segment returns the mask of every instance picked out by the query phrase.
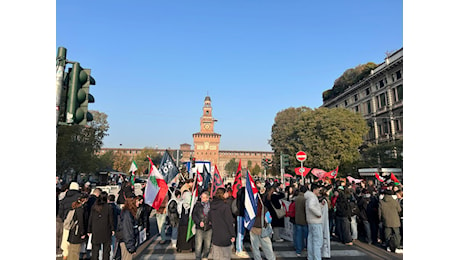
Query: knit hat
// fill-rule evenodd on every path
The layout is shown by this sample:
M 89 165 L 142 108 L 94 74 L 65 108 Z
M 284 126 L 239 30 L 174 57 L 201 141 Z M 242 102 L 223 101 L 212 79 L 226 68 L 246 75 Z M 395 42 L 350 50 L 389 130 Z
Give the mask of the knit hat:
M 69 187 L 69 190 L 79 190 L 79 184 L 76 182 L 72 182 Z

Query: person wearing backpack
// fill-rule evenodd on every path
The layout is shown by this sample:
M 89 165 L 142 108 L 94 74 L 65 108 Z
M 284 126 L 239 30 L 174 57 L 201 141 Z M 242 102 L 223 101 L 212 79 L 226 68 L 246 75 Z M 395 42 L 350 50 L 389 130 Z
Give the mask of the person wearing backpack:
M 64 226 L 69 227 L 68 239 L 66 240 L 69 242 L 67 260 L 79 260 L 80 255 L 81 243 L 85 242 L 87 233 L 86 228 L 87 224 L 84 216 L 85 212 L 84 205 L 87 199 L 81 196 L 78 200 L 72 203 L 72 210 L 69 211 L 68 216 L 64 222 Z
M 125 199 L 125 203 L 120 216 L 120 222 L 118 223 L 117 238 L 119 240 L 120 244 L 122 260 L 131 260 L 136 253 L 138 242 L 139 235 L 138 228 L 138 224 L 136 218 L 137 209 L 139 205 L 138 199 L 133 195 L 133 196 Z
M 70 183 L 68 191 L 66 192 L 64 197 L 59 203 L 59 208 L 58 215 L 60 219 L 65 220 L 68 214 L 68 213 L 72 208 L 72 203 L 76 201 L 81 197 L 81 193 L 79 189 L 79 186 L 77 182 L 74 182 Z M 62 235 L 61 246 L 63 258 L 64 260 L 67 259 L 69 242 L 68 243 L 69 228 L 67 228 L 63 227 L 63 231 Z

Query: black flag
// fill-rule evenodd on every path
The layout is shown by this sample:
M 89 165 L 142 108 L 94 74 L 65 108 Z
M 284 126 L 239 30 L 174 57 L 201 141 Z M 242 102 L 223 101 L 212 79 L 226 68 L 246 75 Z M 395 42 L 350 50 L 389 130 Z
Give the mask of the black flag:
M 167 150 L 164 153 L 158 168 L 159 172 L 164 176 L 164 179 L 167 184 L 174 179 L 179 172 L 179 170 L 171 156 L 169 154 Z

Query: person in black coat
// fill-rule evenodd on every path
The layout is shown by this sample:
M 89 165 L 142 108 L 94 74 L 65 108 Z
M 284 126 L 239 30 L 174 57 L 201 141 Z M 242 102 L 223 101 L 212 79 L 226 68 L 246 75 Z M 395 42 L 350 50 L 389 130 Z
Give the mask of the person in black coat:
M 138 244 L 138 236 L 139 238 L 138 226 L 136 218 L 137 209 L 139 205 L 139 201 L 134 197 L 126 198 L 125 203 L 120 216 L 120 222 L 118 223 L 117 238 L 120 243 L 121 252 L 122 260 L 131 260 L 136 252 Z
M 235 231 L 233 225 L 233 218 L 231 210 L 230 204 L 226 202 L 226 197 L 228 195 L 224 188 L 218 188 L 211 204 L 210 208 L 209 217 L 212 227 L 213 227 L 212 238 L 211 238 L 213 246 L 213 259 L 231 259 L 231 246 L 235 239 Z
M 110 256 L 111 242 L 111 237 L 114 232 L 113 214 L 112 209 L 107 203 L 107 192 L 102 192 L 97 199 L 90 211 L 88 226 L 88 236 L 92 233 L 92 240 L 91 238 L 92 248 L 92 252 L 91 259 L 95 260 L 99 259 L 99 252 L 102 243 L 103 247 L 103 260 L 108 260 Z
M 67 241 L 69 242 L 67 260 L 79 260 L 81 244 L 86 241 L 86 234 L 87 234 L 86 230 L 87 225 L 85 215 L 85 209 L 84 205 L 88 199 L 84 197 L 81 197 L 72 203 L 72 209 L 74 209 L 73 222 L 74 223 L 70 229 Z
M 350 228 L 351 212 L 351 208 L 348 200 L 344 192 L 340 190 L 336 203 L 336 233 L 338 233 L 339 238 L 344 244 L 349 245 L 353 245 L 352 240 Z
M 196 246 L 195 251 L 196 259 L 208 258 L 209 253 L 210 249 L 212 232 L 210 220 L 209 221 L 210 201 L 209 203 L 210 194 L 208 191 L 204 191 L 200 196 L 201 200 L 196 203 L 193 210 L 192 215 L 192 219 L 195 224 L 196 229 L 195 240 L 195 244 Z
M 119 204 L 121 208 L 125 203 L 126 198 L 131 198 L 134 194 L 134 189 L 131 182 L 127 181 L 124 181 L 121 186 L 121 188 L 119 192 L 118 193 L 117 204 Z
M 280 218 L 278 218 L 274 208 L 275 207 L 278 209 L 282 208 L 281 199 L 285 198 L 285 194 L 279 191 L 279 187 L 271 186 L 273 187 L 270 187 L 265 198 L 264 204 L 268 209 L 272 217 L 272 222 L 271 224 L 273 228 L 273 240 L 277 242 L 281 242 L 285 240 L 281 239 L 279 233 L 281 228 L 284 228 L 284 217 Z

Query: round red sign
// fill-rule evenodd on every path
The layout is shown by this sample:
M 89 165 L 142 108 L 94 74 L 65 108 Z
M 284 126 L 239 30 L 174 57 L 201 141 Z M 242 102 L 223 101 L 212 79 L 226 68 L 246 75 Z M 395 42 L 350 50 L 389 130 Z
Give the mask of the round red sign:
M 301 162 L 305 161 L 307 157 L 306 153 L 302 151 L 300 151 L 296 153 L 296 159 Z

